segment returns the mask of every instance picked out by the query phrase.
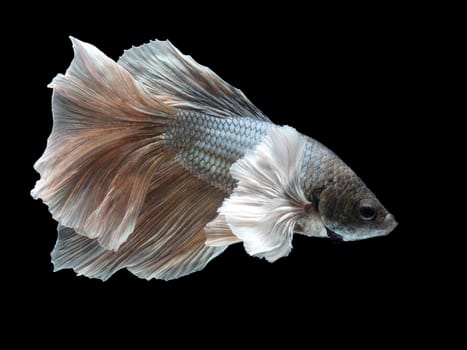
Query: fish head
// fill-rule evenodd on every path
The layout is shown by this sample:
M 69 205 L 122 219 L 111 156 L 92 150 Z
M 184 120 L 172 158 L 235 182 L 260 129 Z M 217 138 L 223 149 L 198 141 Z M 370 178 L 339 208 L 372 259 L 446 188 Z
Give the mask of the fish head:
M 395 219 L 360 179 L 355 174 L 347 174 L 332 182 L 321 191 L 319 195 L 318 208 L 321 220 L 329 231 L 328 236 L 332 238 L 339 238 L 345 241 L 352 241 L 365 239 L 389 234 L 398 224 Z

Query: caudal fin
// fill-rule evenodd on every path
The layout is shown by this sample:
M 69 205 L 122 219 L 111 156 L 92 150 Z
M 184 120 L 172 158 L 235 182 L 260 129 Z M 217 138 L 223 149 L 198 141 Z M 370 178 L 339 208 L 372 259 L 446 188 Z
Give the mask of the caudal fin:
M 49 86 L 53 88 L 52 105 L 54 124 L 45 152 L 34 166 L 41 176 L 32 192 L 32 197 L 42 199 L 61 226 L 55 254 L 58 266 L 73 268 L 86 275 L 105 279 L 120 268 L 126 267 L 139 276 L 147 278 L 175 278 L 198 269 L 226 248 L 204 247 L 204 225 L 215 217 L 224 195 L 193 176 L 178 163 L 165 147 L 164 133 L 171 118 L 176 111 L 136 81 L 128 71 L 93 46 L 72 38 L 75 56 L 65 75 L 58 75 Z

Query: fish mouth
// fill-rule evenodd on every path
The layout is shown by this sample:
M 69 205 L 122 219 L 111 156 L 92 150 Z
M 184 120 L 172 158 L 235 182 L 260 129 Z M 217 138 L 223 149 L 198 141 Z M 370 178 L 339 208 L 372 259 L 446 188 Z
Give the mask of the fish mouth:
M 384 236 L 385 236 L 392 232 L 398 225 L 398 223 L 395 219 L 393 215 L 388 213 L 385 217 L 383 223 L 382 228 L 368 231 L 366 232 L 351 233 L 347 233 L 339 234 L 333 231 L 326 227 L 326 234 L 333 242 L 338 243 L 345 241 L 355 241 Z
M 326 233 L 329 238 L 335 243 L 340 243 L 344 241 L 344 240 L 343 236 L 338 234 L 331 230 L 327 228 L 326 229 Z
M 396 221 L 394 216 L 392 214 L 388 213 L 385 217 L 384 222 L 388 227 L 388 232 L 385 234 L 388 234 L 398 226 L 398 222 Z

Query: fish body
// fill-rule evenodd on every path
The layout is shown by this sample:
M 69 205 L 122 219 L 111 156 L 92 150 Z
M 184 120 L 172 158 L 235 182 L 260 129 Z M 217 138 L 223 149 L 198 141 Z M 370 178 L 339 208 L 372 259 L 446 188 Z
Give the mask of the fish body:
M 236 186 L 236 181 L 231 177 L 230 168 L 235 162 L 244 157 L 248 151 L 255 148 L 263 139 L 271 128 L 276 127 L 272 122 L 260 121 L 250 118 L 238 118 L 234 117 L 220 118 L 199 113 L 180 111 L 171 123 L 166 136 L 167 147 L 175 152 L 177 158 L 183 166 L 190 170 L 193 174 L 226 193 L 230 194 Z
M 225 82 L 210 70 L 184 55 L 168 42 L 155 41 L 129 50 L 116 62 L 91 45 L 72 38 L 75 56 L 65 75 L 59 74 L 50 85 L 53 89 L 52 107 L 54 124 L 45 152 L 34 166 L 41 176 L 32 192 L 33 197 L 42 199 L 58 223 L 58 240 L 51 254 L 55 269 L 72 268 L 79 274 L 104 280 L 123 267 L 141 278 L 174 279 L 199 270 L 231 244 L 242 243 L 248 254 L 274 261 L 290 253 L 294 233 L 327 238 L 330 232 L 344 240 L 356 240 L 389 234 L 397 224 L 395 220 L 355 173 L 334 153 L 316 140 L 301 134 L 292 127 L 275 125 L 238 90 Z

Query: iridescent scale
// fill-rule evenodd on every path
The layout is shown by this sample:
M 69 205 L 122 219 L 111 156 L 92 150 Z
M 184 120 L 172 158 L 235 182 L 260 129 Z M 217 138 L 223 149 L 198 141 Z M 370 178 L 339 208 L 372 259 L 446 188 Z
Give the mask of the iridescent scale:
M 193 174 L 226 193 L 230 193 L 234 188 L 236 184 L 235 180 L 231 177 L 229 169 L 233 163 L 244 156 L 247 151 L 254 148 L 266 135 L 270 129 L 276 126 L 269 122 L 264 122 L 248 118 L 230 117 L 217 117 L 190 111 L 179 111 L 170 125 L 166 135 L 167 146 L 177 154 L 177 160 Z

